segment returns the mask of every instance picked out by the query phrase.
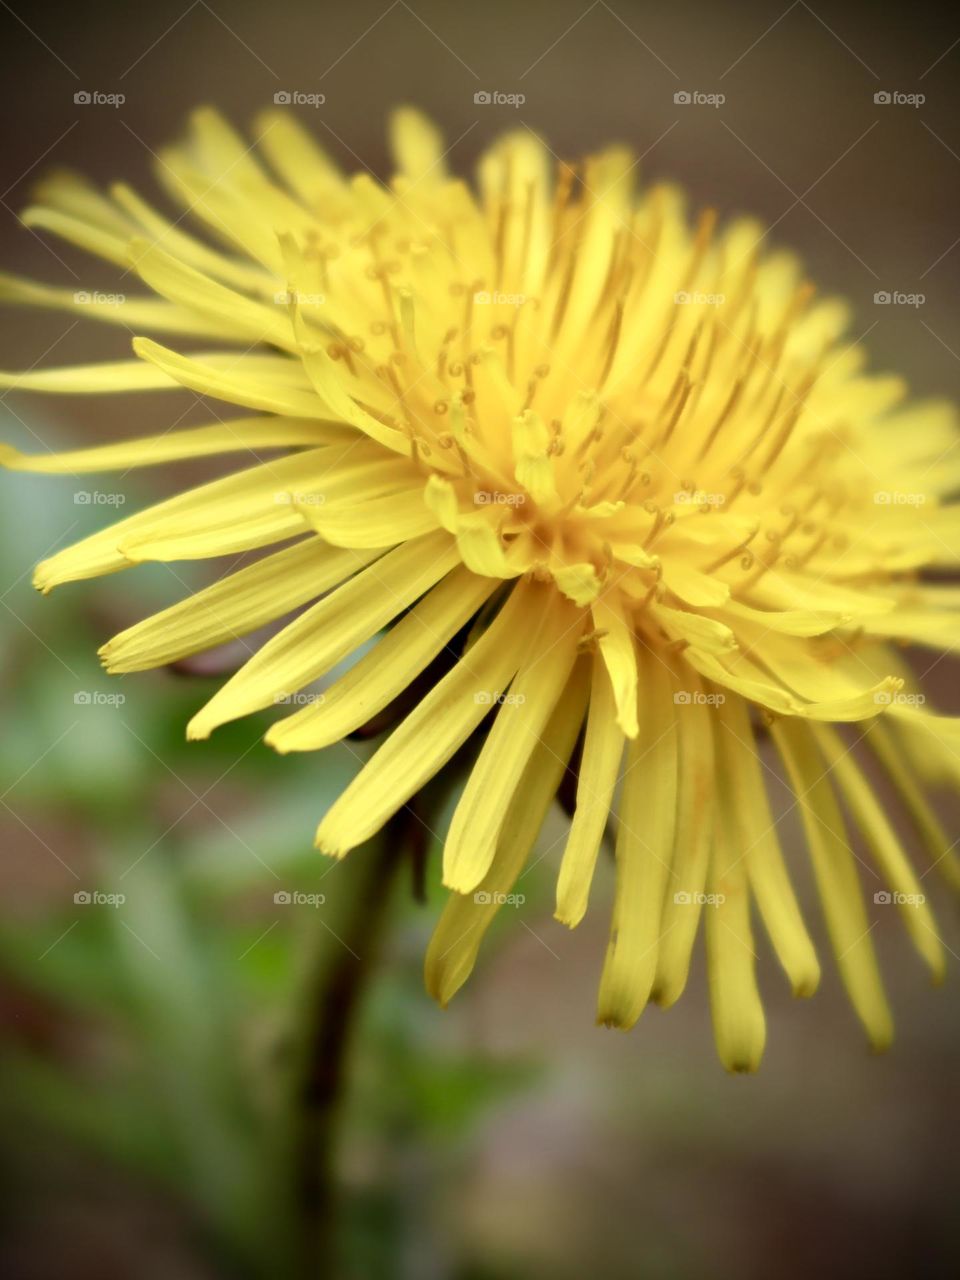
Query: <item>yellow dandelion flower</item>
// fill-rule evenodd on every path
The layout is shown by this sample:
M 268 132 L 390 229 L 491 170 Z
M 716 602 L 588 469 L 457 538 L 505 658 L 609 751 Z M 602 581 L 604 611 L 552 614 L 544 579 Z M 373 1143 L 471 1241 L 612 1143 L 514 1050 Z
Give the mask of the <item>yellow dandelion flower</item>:
M 111 673 L 164 665 L 295 613 L 192 718 L 191 739 L 303 689 L 374 637 L 376 642 L 325 694 L 272 725 L 266 741 L 280 752 L 316 750 L 342 739 L 390 704 L 445 650 L 455 658 L 321 819 L 316 843 L 335 858 L 372 836 L 485 724 L 487 730 L 446 835 L 442 878 L 451 891 L 426 959 L 427 987 L 445 1003 L 470 974 L 483 934 L 521 875 L 560 781 L 573 760 L 577 800 L 559 870 L 556 918 L 572 928 L 584 917 L 601 842 L 617 797 L 615 906 L 599 994 L 599 1021 L 629 1028 L 650 1000 L 668 1007 L 682 994 L 702 920 L 718 1053 L 731 1071 L 758 1066 L 766 1029 L 755 974 L 754 916 L 760 921 L 796 995 L 813 993 L 821 971 L 777 838 L 757 735 L 768 728 L 802 822 L 832 945 L 851 1000 L 874 1046 L 888 1043 L 892 1024 L 874 953 L 866 902 L 896 903 L 922 960 L 940 977 L 944 950 L 910 856 L 852 742 L 861 742 L 914 824 L 915 840 L 956 888 L 960 867 L 924 793 L 960 779 L 960 722 L 929 709 L 897 650 L 908 641 L 946 652 L 957 637 L 960 593 L 920 572 L 957 564 L 960 507 L 945 504 L 960 478 L 955 417 L 950 406 L 904 404 L 901 380 L 864 373 L 859 347 L 844 344 L 845 305 L 816 298 L 792 255 L 766 252 L 762 227 L 745 218 L 719 229 L 711 212 L 689 223 L 680 192 L 666 185 L 635 193 L 636 159 L 620 147 L 559 167 L 528 130 L 507 135 L 482 156 L 476 189 L 446 172 L 439 133 L 413 110 L 398 111 L 391 126 L 397 175 L 384 187 L 364 172 L 348 178 L 282 109 L 257 121 L 256 152 L 212 110 L 199 111 L 186 141 L 159 155 L 158 177 L 184 212 L 169 220 L 123 183 L 104 194 L 72 175 L 48 179 L 23 221 L 136 273 L 151 292 L 118 304 L 4 276 L 1 295 L 24 304 L 71 308 L 105 321 L 193 342 L 189 354 L 138 336 L 131 361 L 2 375 L 1 385 L 72 394 L 184 387 L 253 413 L 141 440 L 39 457 L 3 450 L 11 469 L 74 473 L 230 453 L 255 455 L 253 464 L 126 518 L 42 562 L 35 577 L 41 589 L 138 565 L 280 548 L 115 637 L 101 651 Z M 851 820 L 872 862 L 851 849 Z

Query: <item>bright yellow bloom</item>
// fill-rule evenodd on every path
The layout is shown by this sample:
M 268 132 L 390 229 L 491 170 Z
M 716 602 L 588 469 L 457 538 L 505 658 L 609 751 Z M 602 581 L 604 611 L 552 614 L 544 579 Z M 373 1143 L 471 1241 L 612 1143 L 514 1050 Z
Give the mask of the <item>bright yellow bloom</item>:
M 960 480 L 954 411 L 940 404 L 900 407 L 901 381 L 863 373 L 859 348 L 842 344 L 846 307 L 814 298 L 793 256 L 765 253 L 763 228 L 745 219 L 717 231 L 711 212 L 689 225 L 679 192 L 663 185 L 635 195 L 635 158 L 621 147 L 559 168 L 529 131 L 507 135 L 482 157 L 476 190 L 446 173 L 439 134 L 414 111 L 398 111 L 391 132 L 398 173 L 385 188 L 364 172 L 348 179 L 283 110 L 257 124 L 257 155 L 214 112 L 202 110 L 185 143 L 161 154 L 158 176 L 183 209 L 206 225 L 207 240 L 162 216 L 123 183 L 104 196 L 76 177 L 51 178 L 23 220 L 135 272 L 154 294 L 116 304 L 6 277 L 4 296 L 200 343 L 188 356 L 141 336 L 129 362 L 1 376 L 0 385 L 72 393 L 184 387 L 255 413 L 126 443 L 37 458 L 4 450 L 9 468 L 71 473 L 224 453 L 254 454 L 255 464 L 120 521 L 39 565 L 39 587 L 120 571 L 142 561 L 196 559 L 285 545 L 115 637 L 101 651 L 109 672 L 149 669 L 217 645 L 309 604 L 233 675 L 188 725 L 192 739 L 307 687 L 375 635 L 383 637 L 319 699 L 272 725 L 266 740 L 281 753 L 332 745 L 377 714 L 452 644 L 456 660 L 386 740 L 321 821 L 316 843 L 337 858 L 379 830 L 487 719 L 489 725 L 446 837 L 443 874 L 451 893 L 426 960 L 428 988 L 445 1003 L 469 975 L 483 934 L 523 870 L 568 762 L 576 750 L 577 802 L 559 872 L 556 918 L 573 927 L 584 917 L 598 852 L 619 787 L 614 920 L 599 993 L 599 1021 L 628 1028 L 650 1000 L 669 1006 L 682 994 L 702 917 L 719 1056 L 732 1071 L 757 1067 L 766 1035 L 756 982 L 752 915 L 757 914 L 796 995 L 815 990 L 820 970 L 779 846 L 755 732 L 766 723 L 793 789 L 840 972 L 872 1043 L 884 1046 L 892 1032 L 863 898 L 896 902 L 919 953 L 939 978 L 944 950 L 909 856 L 850 744 L 863 739 L 935 864 L 958 886 L 958 863 L 923 791 L 960 780 L 960 722 L 928 710 L 896 651 L 902 641 L 946 651 L 956 638 L 960 593 L 918 573 L 958 562 L 959 507 L 943 505 Z M 859 830 L 871 864 L 850 849 L 843 809 Z

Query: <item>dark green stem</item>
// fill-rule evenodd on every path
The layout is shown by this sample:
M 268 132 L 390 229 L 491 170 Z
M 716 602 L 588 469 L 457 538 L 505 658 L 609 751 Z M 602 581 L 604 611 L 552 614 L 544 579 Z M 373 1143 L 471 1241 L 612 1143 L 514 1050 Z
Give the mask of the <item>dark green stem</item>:
M 347 910 L 338 921 L 338 939 L 330 938 L 331 946 L 321 947 L 315 971 L 308 976 L 305 1006 L 308 1021 L 295 1106 L 294 1173 L 302 1232 L 300 1276 L 333 1280 L 338 1275 L 336 1147 L 337 1129 L 346 1080 L 350 1044 L 360 1005 L 378 951 L 396 871 L 417 846 L 416 820 L 403 810 L 387 826 L 376 841 L 350 855 L 357 881 Z

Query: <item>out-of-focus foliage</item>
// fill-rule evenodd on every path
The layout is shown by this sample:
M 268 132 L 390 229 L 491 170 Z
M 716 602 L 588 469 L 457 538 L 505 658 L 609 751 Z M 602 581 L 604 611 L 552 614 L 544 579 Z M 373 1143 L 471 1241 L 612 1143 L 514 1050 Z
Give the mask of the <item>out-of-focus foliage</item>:
M 210 1238 L 210 1256 L 254 1274 L 281 1276 L 292 1266 L 299 1226 L 292 1167 L 297 1123 L 299 1040 L 310 1018 L 305 998 L 342 941 L 342 921 L 363 878 L 363 850 L 342 866 L 324 861 L 311 845 L 317 819 L 367 752 L 361 744 L 281 761 L 259 742 L 262 725 L 232 725 L 198 750 L 184 741 L 183 726 L 210 681 L 165 673 L 117 681 L 101 673 L 95 651 L 109 630 L 145 612 L 171 586 L 139 571 L 105 583 L 92 597 L 68 587 L 43 600 L 29 586 L 29 567 L 49 549 L 116 514 L 73 499 L 79 485 L 71 480 L 39 501 L 35 485 L 6 481 L 0 513 L 0 589 L 5 590 L 4 730 L 0 738 L 0 767 L 8 789 L 0 815 L 8 841 L 7 879 L 16 908 L 0 917 L 0 982 L 15 1001 L 0 1078 L 0 1105 L 9 1122 L 5 1161 L 18 1178 L 28 1170 L 19 1153 L 40 1143 L 66 1144 L 179 1205 L 184 1220 Z M 385 973 L 361 1009 L 359 1069 L 348 1074 L 343 1137 L 395 1155 L 424 1136 L 439 1151 L 451 1145 L 487 1103 L 523 1084 L 530 1073 L 424 1043 L 421 1033 L 425 1002 L 418 960 L 412 950 L 404 964 Z M 405 1231 L 399 1186 L 385 1171 L 347 1199 L 342 1234 L 369 1274 L 387 1274 L 396 1233 Z M 391 927 L 419 930 L 424 908 L 414 902 L 407 878 L 393 895 Z M 121 482 L 132 506 L 144 483 Z M 4 439 L 24 434 L 16 423 L 7 422 Z

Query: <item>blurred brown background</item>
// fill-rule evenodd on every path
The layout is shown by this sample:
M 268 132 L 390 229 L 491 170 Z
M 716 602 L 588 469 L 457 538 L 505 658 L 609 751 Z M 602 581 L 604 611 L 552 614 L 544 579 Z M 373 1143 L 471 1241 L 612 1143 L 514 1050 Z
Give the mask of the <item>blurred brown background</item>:
M 280 91 L 325 94 L 323 107 L 296 109 L 345 167 L 385 172 L 384 113 L 398 101 L 419 104 L 439 120 L 452 147 L 447 163 L 465 173 L 497 131 L 523 121 L 565 158 L 615 139 L 635 146 L 647 178 L 674 178 L 725 214 L 749 210 L 774 227 L 769 242 L 799 248 L 821 288 L 849 296 L 874 368 L 903 372 L 917 395 L 958 396 L 960 267 L 960 16 L 936 5 L 548 3 L 280 3 L 26 4 L 0 4 L 5 135 L 0 161 L 0 268 L 72 287 L 109 289 L 117 274 L 17 224 L 32 183 L 46 168 L 75 167 L 104 182 L 123 176 L 153 198 L 151 150 L 176 135 L 194 104 L 215 103 L 241 128 Z M 686 996 L 667 1016 L 651 1010 L 628 1037 L 593 1028 L 594 992 L 605 943 L 607 891 L 575 935 L 550 922 L 549 869 L 524 928 L 506 928 L 453 1008 L 444 1015 L 410 993 L 403 1008 L 425 1052 L 541 1064 L 537 1084 L 491 1107 L 450 1146 L 405 1131 L 386 1153 L 381 1140 L 354 1134 L 345 1149 L 347 1179 L 361 1189 L 379 1176 L 403 1191 L 407 1224 L 389 1261 L 356 1273 L 404 1277 L 656 1277 L 955 1276 L 960 1259 L 955 1148 L 960 1037 L 955 956 L 946 989 L 931 992 L 896 920 L 882 913 L 874 931 L 898 1022 L 895 1048 L 881 1060 L 869 1057 L 829 961 L 815 1001 L 792 1003 L 763 939 L 761 980 L 770 1020 L 766 1059 L 757 1079 L 726 1078 L 714 1057 L 701 961 Z M 1 822 L 10 915 L 19 922 L 40 920 L 51 897 L 73 888 L 43 845 L 82 863 L 89 839 L 65 817 L 38 825 L 42 794 L 21 797 L 20 780 L 73 712 L 60 708 L 24 737 L 13 726 L 30 722 L 22 672 L 84 633 L 68 661 L 84 675 L 95 670 L 94 647 L 125 617 L 114 580 L 75 597 L 70 614 L 35 606 L 23 570 L 47 548 L 28 531 L 44 487 L 8 477 L 4 564 L 7 726 L 2 758 L 14 790 Z M 17 1276 L 207 1275 L 169 1203 L 50 1143 L 34 1161 L 10 1154 L 11 1183 L 29 1177 L 31 1209 L 19 1197 L 0 1256 Z M 203 418 L 188 403 L 160 397 L 43 401 L 12 394 L 4 427 L 19 443 L 116 437 Z M 2 368 L 126 355 L 127 334 L 47 313 L 4 310 Z M 435 904 L 405 915 L 383 961 L 383 976 L 409 975 L 411 993 Z M 282 777 L 271 759 L 255 802 L 217 786 L 209 802 L 242 832 L 252 810 L 264 824 Z M 955 664 L 945 659 L 931 678 L 942 708 L 960 714 Z M 921 308 L 875 306 L 877 290 L 925 294 Z M 122 108 L 74 104 L 81 90 L 125 94 Z M 478 90 L 526 95 L 521 108 L 475 104 Z M 725 94 L 721 108 L 675 104 L 678 91 Z M 959 953 L 956 922 L 942 893 L 937 899 L 947 945 Z M 184 778 L 210 768 L 196 750 L 176 757 Z M 877 92 L 925 95 L 922 106 L 875 103 Z M 49 541 L 64 534 L 70 499 L 48 518 Z M 198 811 L 183 826 L 202 845 L 210 828 Z M 162 801 L 169 816 L 193 806 L 176 789 Z M 357 1228 L 366 1237 L 386 1230 L 374 1213 Z M 156 676 L 152 696 L 165 705 L 169 688 Z M 796 855 L 797 877 L 810 899 L 806 867 Z M 14 1028 L 22 1032 L 23 1007 L 14 1000 Z M 145 795 L 169 783 L 160 769 Z M 34 1131 L 13 1127 L 18 1144 Z

